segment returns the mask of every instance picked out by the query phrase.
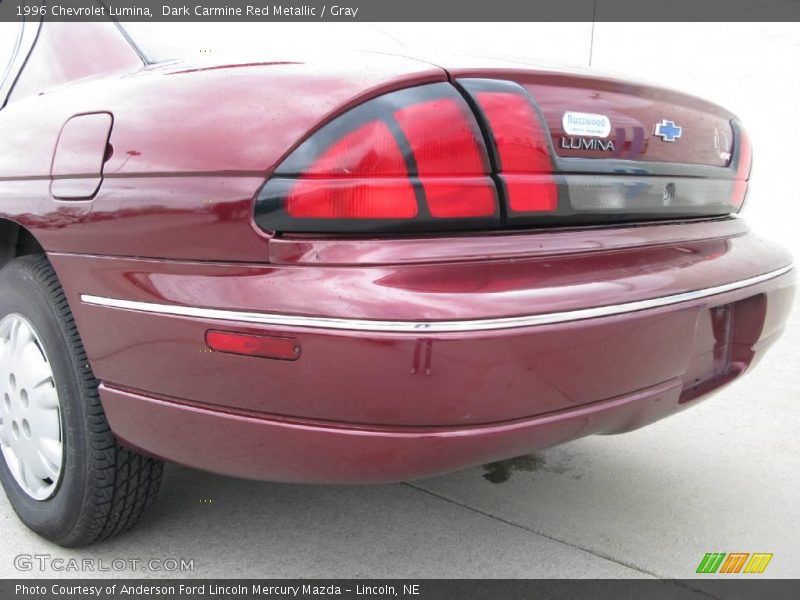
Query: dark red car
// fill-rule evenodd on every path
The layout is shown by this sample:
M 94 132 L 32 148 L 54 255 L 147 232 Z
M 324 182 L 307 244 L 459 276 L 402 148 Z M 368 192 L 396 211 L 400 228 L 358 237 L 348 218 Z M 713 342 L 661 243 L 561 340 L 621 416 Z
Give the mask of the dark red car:
M 168 60 L 112 23 L 27 25 L 2 65 L 0 125 L 0 477 L 16 513 L 36 532 L 62 545 L 88 544 L 130 528 L 154 500 L 164 459 L 232 476 L 294 482 L 373 483 L 417 478 L 522 454 L 582 436 L 630 431 L 695 404 L 754 365 L 784 328 L 795 288 L 790 256 L 752 233 L 738 214 L 746 197 L 751 148 L 741 122 L 723 108 L 678 92 L 600 77 L 492 64 L 470 66 L 369 52 L 297 58 L 288 50 L 236 62 L 211 57 Z

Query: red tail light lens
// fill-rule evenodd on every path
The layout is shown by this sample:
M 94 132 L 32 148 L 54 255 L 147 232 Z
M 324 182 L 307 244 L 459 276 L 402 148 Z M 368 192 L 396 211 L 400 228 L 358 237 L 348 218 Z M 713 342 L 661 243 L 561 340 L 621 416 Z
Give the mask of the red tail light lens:
M 256 220 L 262 228 L 282 231 L 397 231 L 489 227 L 500 224 L 500 210 L 487 152 L 477 121 L 463 97 L 449 84 L 442 83 L 417 87 L 379 97 L 346 113 L 315 133 L 284 161 L 262 190 L 257 203 Z
M 422 177 L 428 176 L 480 175 L 489 173 L 488 157 L 472 114 L 462 97 L 455 95 L 422 102 L 395 110 L 393 115 L 409 143 L 416 166 L 417 173 Z
M 423 183 L 427 199 L 428 209 L 433 218 L 460 218 L 481 217 L 492 218 L 497 211 L 497 197 L 493 184 L 485 178 L 474 178 L 424 179 Z
M 417 213 L 417 202 L 415 192 L 407 176 L 405 159 L 397 141 L 386 123 L 374 119 L 344 135 L 312 162 L 290 191 L 286 199 L 285 209 L 289 216 L 296 218 L 333 219 L 412 219 Z
M 346 177 L 401 176 L 408 175 L 404 156 L 389 126 L 384 121 L 372 120 L 346 134 L 328 148 L 306 168 L 302 177 Z
M 291 190 L 286 200 L 286 211 L 289 216 L 295 218 L 324 219 L 409 219 L 416 216 L 418 208 L 414 189 L 408 180 L 396 178 L 368 180 L 328 179 L 301 178 Z
M 733 190 L 731 198 L 731 202 L 737 210 L 741 209 L 746 197 L 752 162 L 752 149 L 748 135 L 742 126 L 737 124 L 736 129 L 738 136 L 738 142 L 736 171 Z
M 500 91 L 479 91 L 475 94 L 477 102 L 488 120 L 499 155 L 499 170 L 504 173 L 551 173 L 553 169 L 546 134 L 532 105 L 524 90 L 515 87 Z
M 487 124 L 496 154 L 497 170 L 504 185 L 509 211 L 509 220 L 513 221 L 516 214 L 542 213 L 553 212 L 558 209 L 558 189 L 552 174 L 554 169 L 546 129 L 528 93 L 517 84 L 490 80 L 463 80 L 458 81 L 472 96 Z
M 473 117 L 463 99 L 459 97 L 446 97 L 420 103 L 395 111 L 394 116 L 410 144 L 417 170 L 425 192 L 431 216 L 436 218 L 489 217 L 495 213 L 496 207 L 495 187 L 484 178 L 489 172 L 488 158 L 483 142 L 473 124 Z
M 510 210 L 514 213 L 524 213 L 555 212 L 558 207 L 558 192 L 557 187 L 551 176 L 542 176 L 508 175 L 504 177 L 506 191 Z

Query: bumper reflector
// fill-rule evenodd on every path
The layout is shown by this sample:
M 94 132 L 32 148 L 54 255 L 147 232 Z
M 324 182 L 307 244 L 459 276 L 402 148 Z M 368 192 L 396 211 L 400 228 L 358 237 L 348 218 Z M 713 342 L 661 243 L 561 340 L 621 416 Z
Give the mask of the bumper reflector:
M 209 349 L 217 352 L 292 361 L 298 360 L 302 351 L 298 340 L 291 338 L 245 334 L 210 330 L 206 334 L 206 343 Z

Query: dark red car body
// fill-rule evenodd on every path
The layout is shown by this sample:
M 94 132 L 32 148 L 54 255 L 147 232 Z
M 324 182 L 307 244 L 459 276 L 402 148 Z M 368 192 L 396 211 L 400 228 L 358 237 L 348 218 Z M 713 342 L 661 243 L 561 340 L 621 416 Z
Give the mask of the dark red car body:
M 738 216 L 411 235 L 275 235 L 258 228 L 253 217 L 254 200 L 277 165 L 317 129 L 367 100 L 408 87 L 474 77 L 517 82 L 535 96 L 555 141 L 564 134 L 557 124 L 567 98 L 571 109 L 602 112 L 623 130 L 616 158 L 634 165 L 679 163 L 691 170 L 725 169 L 727 162 L 701 144 L 672 145 L 636 139 L 636 126 L 680 103 L 684 128 L 698 139 L 734 117 L 721 108 L 681 94 L 598 77 L 504 67 L 463 68 L 380 54 L 351 54 L 347 59 L 277 60 L 243 64 L 147 63 L 112 24 L 45 24 L 0 116 L 0 224 L 32 237 L 47 253 L 65 289 L 92 366 L 111 427 L 121 441 L 146 453 L 202 469 L 238 476 L 300 482 L 382 482 L 415 478 L 517 455 L 582 436 L 629 431 L 690 406 L 750 368 L 781 333 L 793 300 L 794 276 L 788 254 L 753 234 Z M 206 333 L 220 331 L 288 338 L 298 351 L 293 360 L 276 360 L 210 350 Z M 597 160 L 590 151 L 557 149 L 557 156 Z M 73 134 L 68 122 L 95 115 Z

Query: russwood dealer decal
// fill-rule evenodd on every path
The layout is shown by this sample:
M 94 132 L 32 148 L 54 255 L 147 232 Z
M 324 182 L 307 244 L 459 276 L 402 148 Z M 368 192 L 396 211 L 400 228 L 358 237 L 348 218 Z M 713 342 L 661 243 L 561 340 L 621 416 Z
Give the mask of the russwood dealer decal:
M 562 121 L 562 125 L 565 133 L 572 136 L 607 137 L 611 131 L 611 125 L 610 120 L 606 115 L 567 111 L 563 114 Z

